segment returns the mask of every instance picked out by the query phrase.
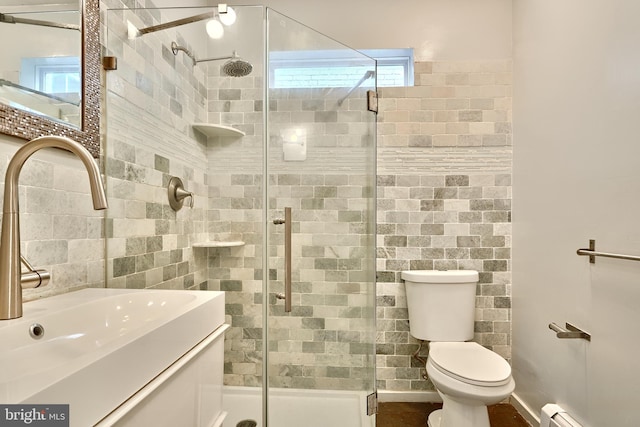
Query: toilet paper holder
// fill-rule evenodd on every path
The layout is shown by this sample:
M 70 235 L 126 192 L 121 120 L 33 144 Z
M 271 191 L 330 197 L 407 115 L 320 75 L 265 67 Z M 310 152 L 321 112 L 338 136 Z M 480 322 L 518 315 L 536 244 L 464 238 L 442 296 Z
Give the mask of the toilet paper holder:
M 591 342 L 591 335 L 584 331 L 569 323 L 566 323 L 566 329 L 565 329 L 553 322 L 549 324 L 549 329 L 555 331 L 557 338 L 566 339 L 584 339 Z

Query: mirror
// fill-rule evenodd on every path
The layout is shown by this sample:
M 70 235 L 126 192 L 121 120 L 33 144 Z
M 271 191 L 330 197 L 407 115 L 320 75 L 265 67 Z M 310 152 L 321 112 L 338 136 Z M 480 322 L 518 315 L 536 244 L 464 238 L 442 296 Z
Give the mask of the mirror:
M 85 146 L 95 158 L 99 156 L 100 87 L 99 0 L 62 0 L 53 5 L 47 0 L 5 0 L 0 7 L 0 34 L 3 40 L 14 40 L 2 47 L 3 60 L 0 64 L 0 132 L 28 140 L 44 135 L 58 135 L 70 137 Z

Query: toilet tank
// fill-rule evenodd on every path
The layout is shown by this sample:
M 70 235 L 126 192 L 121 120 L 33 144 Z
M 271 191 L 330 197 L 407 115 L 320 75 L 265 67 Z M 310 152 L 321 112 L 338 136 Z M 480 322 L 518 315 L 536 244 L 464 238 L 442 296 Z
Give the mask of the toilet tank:
M 445 271 L 431 270 L 414 270 L 401 272 L 401 276 L 405 283 L 409 318 L 410 334 L 418 339 L 432 341 L 467 341 L 472 339 L 474 334 L 475 301 L 478 272 L 471 270 L 449 270 Z

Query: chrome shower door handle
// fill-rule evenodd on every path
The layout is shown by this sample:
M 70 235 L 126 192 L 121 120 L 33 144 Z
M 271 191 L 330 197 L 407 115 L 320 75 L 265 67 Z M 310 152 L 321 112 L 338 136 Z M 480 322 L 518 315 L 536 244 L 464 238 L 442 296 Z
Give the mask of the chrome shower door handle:
M 285 233 L 284 235 L 285 239 L 284 243 L 285 249 L 285 266 L 284 289 L 284 294 L 277 294 L 278 299 L 284 299 L 284 308 L 285 312 L 291 312 L 291 289 L 292 267 L 292 253 L 291 246 L 292 248 L 291 237 L 292 233 L 291 214 L 291 207 L 284 207 L 284 219 L 276 219 L 272 222 L 277 225 L 281 224 L 285 224 Z

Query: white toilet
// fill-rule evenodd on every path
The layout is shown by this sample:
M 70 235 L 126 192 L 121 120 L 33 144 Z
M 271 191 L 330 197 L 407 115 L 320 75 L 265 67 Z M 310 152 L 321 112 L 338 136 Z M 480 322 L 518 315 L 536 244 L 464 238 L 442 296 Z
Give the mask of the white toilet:
M 430 341 L 429 354 L 426 365 L 427 374 L 443 399 L 443 409 L 431 413 L 428 420 L 428 427 L 490 427 L 487 406 L 502 401 L 512 393 L 515 387 L 510 365 L 499 355 L 474 342 L 465 342 L 473 338 L 474 330 L 475 301 L 478 272 L 469 270 L 435 271 L 431 270 L 402 271 L 401 277 L 405 282 L 411 335 L 418 339 Z

